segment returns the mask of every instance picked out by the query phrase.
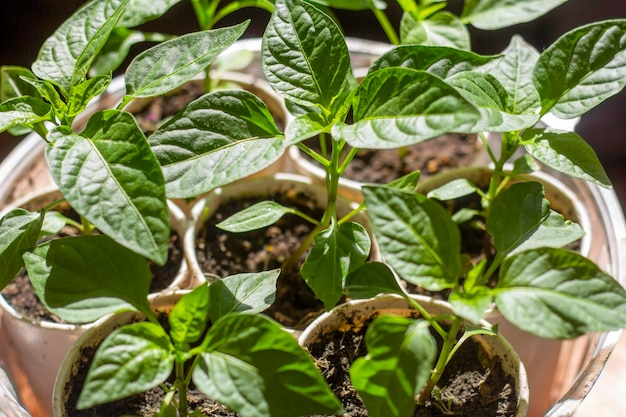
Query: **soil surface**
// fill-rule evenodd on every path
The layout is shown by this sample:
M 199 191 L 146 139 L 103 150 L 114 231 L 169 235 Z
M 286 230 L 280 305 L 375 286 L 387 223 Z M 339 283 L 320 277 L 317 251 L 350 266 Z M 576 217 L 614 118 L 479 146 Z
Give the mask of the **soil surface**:
M 314 225 L 298 216 L 290 214 L 285 215 L 274 225 L 257 230 L 243 233 L 230 233 L 217 228 L 216 224 L 247 207 L 268 199 L 263 197 L 247 197 L 223 202 L 212 217 L 205 223 L 196 236 L 196 254 L 203 273 L 222 278 L 237 273 L 259 272 L 281 267 L 281 274 L 278 279 L 277 285 L 276 302 L 265 312 L 270 316 L 285 326 L 293 328 L 302 328 L 324 309 L 323 304 L 308 286 L 300 274 L 299 269 L 306 256 L 306 252 L 293 263 L 293 267 L 285 269 L 285 263 L 314 229 Z M 290 190 L 287 194 L 276 194 L 269 199 L 286 206 L 295 208 L 315 219 L 321 219 L 324 210 L 314 206 L 312 199 L 305 194 Z
M 515 380 L 503 372 L 500 363 L 490 359 L 480 344 L 469 338 L 461 347 L 447 366 L 438 384 L 441 394 L 441 400 L 433 396 L 425 405 L 416 405 L 413 417 L 436 417 L 453 416 L 474 417 L 497 416 L 513 416 L 516 410 Z M 354 360 L 367 354 L 364 338 L 368 326 L 364 326 L 357 330 L 330 332 L 320 341 L 307 348 L 335 394 L 341 401 L 346 412 L 343 417 L 368 417 L 361 399 L 351 383 L 349 369 Z M 448 404 L 449 400 L 450 404 L 445 411 L 437 405 Z
M 397 149 L 384 150 L 374 149 L 360 149 L 344 173 L 345 178 L 364 183 L 372 183 L 385 184 L 417 170 L 421 170 L 421 179 L 429 176 L 455 168 L 468 166 L 476 162 L 482 150 L 482 145 L 476 135 L 448 134 L 417 144 Z M 305 143 L 312 148 L 319 151 L 320 147 L 318 139 L 310 139 Z

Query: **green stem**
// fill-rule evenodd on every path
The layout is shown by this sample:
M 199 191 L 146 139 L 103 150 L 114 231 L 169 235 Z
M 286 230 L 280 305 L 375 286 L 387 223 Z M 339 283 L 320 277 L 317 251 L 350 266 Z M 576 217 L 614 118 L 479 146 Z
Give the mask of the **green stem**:
M 228 4 L 221 9 L 216 13 L 214 15 L 210 21 L 208 26 L 212 27 L 218 22 L 230 14 L 247 7 L 257 7 L 262 9 L 270 13 L 272 13 L 274 9 L 273 5 L 268 2 L 260 2 L 255 0 L 251 0 L 245 1 L 236 1 Z
M 373 13 L 384 31 L 390 42 L 395 45 L 401 44 L 399 38 L 387 16 L 383 11 L 378 9 L 372 5 L 370 7 Z
M 180 417 L 187 417 L 189 413 L 187 400 L 186 397 L 186 388 L 184 368 L 184 362 L 176 361 L 176 382 L 178 390 L 179 396 L 179 409 L 178 409 Z
M 418 400 L 418 404 L 425 404 L 430 397 L 433 389 L 438 383 L 449 360 L 457 342 L 456 335 L 460 328 L 462 321 L 459 317 L 455 317 L 451 324 L 451 326 L 449 331 L 444 339 L 437 363 L 428 382 L 420 394 Z

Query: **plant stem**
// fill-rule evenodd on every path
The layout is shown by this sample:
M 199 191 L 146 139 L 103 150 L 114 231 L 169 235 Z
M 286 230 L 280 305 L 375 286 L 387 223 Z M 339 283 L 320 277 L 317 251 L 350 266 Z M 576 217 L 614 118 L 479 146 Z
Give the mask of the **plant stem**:
M 180 417 L 187 417 L 189 413 L 187 400 L 186 397 L 186 384 L 184 370 L 184 362 L 176 361 L 176 382 L 179 395 L 179 409 L 178 409 Z
M 439 381 L 448 362 L 453 350 L 457 344 L 457 340 L 456 336 L 460 328 L 462 321 L 459 317 L 455 317 L 452 322 L 450 329 L 444 339 L 437 363 L 428 382 L 418 397 L 418 404 L 424 404 L 432 394 L 432 391 Z
M 370 4 L 370 8 L 384 31 L 390 42 L 395 45 L 400 45 L 400 40 L 393 27 L 393 26 L 386 15 L 383 11 L 378 9 Z

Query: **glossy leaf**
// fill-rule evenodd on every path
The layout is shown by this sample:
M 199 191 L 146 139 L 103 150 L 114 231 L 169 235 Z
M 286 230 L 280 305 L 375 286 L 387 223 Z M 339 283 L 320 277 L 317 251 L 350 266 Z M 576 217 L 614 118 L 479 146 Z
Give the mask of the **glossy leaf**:
M 485 317 L 487 311 L 492 307 L 493 299 L 493 295 L 490 289 L 482 287 L 473 292 L 465 292 L 455 291 L 451 293 L 448 299 L 454 311 L 454 313 L 473 323 L 477 323 Z
M 0 133 L 17 126 L 22 126 L 29 127 L 41 122 L 51 119 L 51 113 L 52 109 L 50 105 L 42 100 L 32 97 L 24 96 L 8 100 L 0 104 Z
M 394 180 L 386 185 L 389 187 L 410 192 L 414 192 L 418 185 L 421 174 L 420 171 L 415 171 Z
M 519 36 L 514 35 L 508 47 L 503 51 L 504 57 L 489 73 L 496 77 L 509 94 L 510 99 L 507 105 L 507 110 L 514 114 L 534 114 L 539 112 L 541 106 L 539 94 L 533 83 L 532 74 L 540 53 L 533 47 L 527 43 Z
M 467 29 L 460 19 L 453 14 L 448 12 L 439 12 L 426 19 L 417 20 L 412 14 L 404 13 L 401 21 L 400 34 L 402 44 L 414 44 L 451 47 L 469 51 L 471 46 L 469 33 Z
M 53 177 L 71 206 L 100 230 L 121 244 L 161 264 L 166 261 L 170 231 L 168 210 L 165 198 L 163 177 L 158 163 L 151 151 L 143 134 L 132 115 L 114 110 L 93 114 L 81 136 L 61 128 L 53 130 L 50 135 L 53 145 L 46 148 L 46 158 Z
M 626 327 L 626 290 L 617 282 L 598 268 L 594 263 L 580 255 L 566 250 L 549 248 L 530 250 L 518 253 L 502 265 L 496 290 L 496 304 L 499 311 L 512 323 L 522 329 L 542 337 L 555 338 L 573 338 L 589 332 L 613 330 Z
M 362 399 L 369 415 L 376 416 L 405 417 L 411 415 L 415 408 L 415 398 L 428 381 L 435 362 L 437 347 L 434 337 L 430 334 L 428 322 L 402 317 L 383 315 L 375 319 L 369 327 L 365 337 L 368 355 L 355 361 L 352 365 L 350 371 L 351 380 Z
M 39 235 L 40 238 L 47 236 L 56 234 L 60 232 L 67 224 L 67 219 L 64 215 L 57 211 L 51 210 L 53 211 L 46 211 Z
M 349 274 L 346 280 L 346 287 L 350 298 L 359 299 L 363 299 L 372 298 L 383 293 L 387 293 L 403 295 L 404 293 L 395 276 L 387 264 L 379 262 L 368 262 L 365 263 Z
M 201 97 L 187 106 L 150 136 L 149 143 L 161 165 L 166 181 L 166 189 L 168 197 L 177 198 L 193 197 L 262 170 L 278 159 L 284 151 L 283 139 L 268 109 L 262 101 L 246 91 L 218 91 Z
M 509 132 L 522 130 L 526 128 L 534 126 L 539 120 L 539 112 L 528 114 L 513 114 L 507 111 L 509 97 L 507 92 L 495 77 L 489 74 L 483 74 L 469 71 L 461 73 L 447 80 L 450 85 L 454 86 L 461 95 L 480 110 L 482 117 L 475 129 L 478 130 L 494 132 Z
M 566 220 L 561 214 L 551 210 L 547 218 L 543 220 L 537 229 L 523 242 L 512 251 L 511 254 L 526 250 L 543 247 L 561 248 L 581 238 L 585 235 L 585 231 L 577 224 L 570 220 Z
M 106 74 L 104 75 L 100 75 L 82 82 L 72 89 L 67 111 L 67 115 L 73 117 L 83 112 L 91 100 L 102 94 L 111 83 L 111 74 Z
M 541 97 L 542 112 L 550 111 L 558 117 L 568 119 L 580 116 L 623 89 L 626 84 L 626 20 L 611 20 L 591 24 L 576 29 L 562 36 L 552 45 L 541 53 L 533 74 L 533 81 Z
M 210 65 L 217 56 L 236 41 L 243 33 L 247 27 L 249 22 L 245 22 L 234 26 L 207 31 L 190 33 L 159 44 L 143 52 L 133 59 L 125 72 L 126 96 L 137 98 L 158 96 L 172 90 L 190 80 Z
M 175 305 L 168 317 L 168 321 L 170 326 L 170 336 L 175 346 L 179 349 L 183 346 L 199 341 L 204 334 L 209 322 L 209 290 L 207 284 L 202 284 L 189 293 L 183 295 Z
M 536 182 L 515 183 L 507 189 L 499 193 L 492 203 L 490 209 L 490 214 L 486 224 L 487 231 L 492 235 L 495 248 L 500 252 L 508 253 L 527 239 L 549 215 L 550 209 L 549 203 L 544 197 L 543 185 Z
M 453 223 L 448 214 L 439 204 L 422 196 L 378 186 L 367 186 L 362 189 L 376 238 L 386 262 L 405 280 L 431 290 L 439 290 L 453 287 L 460 274 L 460 234 L 457 226 Z
M 260 313 L 266 310 L 274 302 L 276 294 L 276 283 L 281 271 L 277 269 L 276 270 L 264 271 L 256 273 L 246 273 L 233 275 L 214 281 L 209 287 L 209 316 L 213 322 L 228 314 L 239 312 Z
M 522 1 L 516 0 L 467 0 L 465 4 L 461 17 L 479 29 L 490 30 L 500 29 L 517 24 L 531 21 L 543 15 L 568 0 L 526 0 Z
M 129 0 L 93 0 L 80 8 L 55 31 L 53 35 L 45 41 L 32 68 L 33 72 L 41 79 L 55 82 L 62 87 L 67 90 L 85 80 L 89 68 L 127 7 Z
M 593 148 L 582 138 L 573 132 L 548 129 L 530 129 L 525 132 L 520 140 L 524 147 L 531 155 L 551 168 L 572 177 L 581 178 L 607 188 L 611 188 L 611 183 Z
M 442 201 L 457 199 L 461 197 L 475 193 L 478 189 L 475 184 L 466 179 L 459 178 L 450 181 L 439 187 L 428 192 L 428 198 L 433 198 Z
M 294 145 L 305 140 L 316 136 L 329 130 L 326 122 L 322 118 L 322 116 L 316 113 L 310 113 L 308 114 L 301 115 L 290 121 L 285 130 L 285 146 Z
M 342 92 L 351 75 L 350 60 L 346 44 L 340 29 L 331 18 L 312 5 L 302 1 L 288 0 L 277 0 L 275 10 L 264 34 L 262 48 L 262 57 L 264 73 L 272 88 L 287 99 L 304 106 L 312 106 L 329 111 L 334 108 L 336 100 L 341 97 Z
M 480 72 L 488 70 L 499 62 L 501 56 L 487 56 L 479 55 L 469 51 L 459 50 L 454 48 L 438 46 L 408 45 L 401 45 L 384 54 L 373 63 L 369 70 L 371 72 L 390 67 L 405 67 L 410 69 L 426 71 L 440 78 L 445 79 L 461 72 L 468 71 L 476 71 Z
M 124 398 L 153 388 L 164 382 L 169 376 L 173 369 L 174 361 L 173 347 L 167 334 L 159 325 L 147 322 L 141 322 L 124 326 L 112 332 L 99 347 L 94 358 L 84 386 L 77 403 L 77 408 L 82 409 Z
M 335 125 L 332 132 L 335 138 L 342 139 L 353 147 L 386 149 L 412 145 L 448 132 L 467 132 L 472 130 L 480 116 L 479 111 L 459 94 L 455 89 L 436 77 L 425 72 L 401 68 L 386 68 L 369 74 L 360 85 L 353 104 L 355 124 L 350 125 L 340 124 Z
M 295 214 L 295 209 L 283 206 L 273 201 L 263 201 L 246 208 L 231 216 L 216 225 L 220 229 L 230 232 L 235 233 L 245 232 L 258 229 L 272 225 L 286 214 Z
M 0 289 L 5 287 L 23 268 L 22 253 L 35 247 L 37 240 L 43 221 L 43 213 L 35 213 L 22 209 L 13 209 L 0 218 Z
M 91 322 L 105 315 L 131 306 L 144 313 L 150 313 L 147 297 L 152 276 L 146 259 L 123 247 L 103 235 L 89 235 L 53 240 L 39 246 L 30 253 L 24 253 L 24 259 L 29 276 L 39 298 L 50 310 L 67 321 L 78 323 Z
M 350 222 L 339 225 L 333 224 L 328 229 L 317 234 L 312 248 L 301 268 L 301 273 L 305 281 L 328 310 L 336 305 L 342 297 L 346 279 L 349 274 L 364 263 L 369 255 L 371 244 L 367 231 L 359 223 Z
M 135 27 L 153 20 L 160 17 L 168 11 L 171 7 L 180 2 L 180 0 L 131 0 L 124 14 L 118 23 L 118 26 L 125 27 Z
M 296 415 L 323 415 L 341 413 L 341 406 L 308 355 L 298 344 L 296 339 L 290 334 L 286 332 L 276 323 L 260 315 L 240 314 L 233 314 L 224 317 L 216 322 L 210 330 L 201 360 L 193 373 L 193 381 L 199 390 L 209 397 L 223 404 L 239 414 L 251 417 L 292 417 Z

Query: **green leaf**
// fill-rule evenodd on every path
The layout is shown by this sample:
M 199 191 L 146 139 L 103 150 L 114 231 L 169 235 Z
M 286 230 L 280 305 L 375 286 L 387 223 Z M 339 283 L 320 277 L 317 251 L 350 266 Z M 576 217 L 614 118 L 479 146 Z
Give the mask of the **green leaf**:
M 349 274 L 346 280 L 346 286 L 349 297 L 356 299 L 363 299 L 372 298 L 380 294 L 387 293 L 405 295 L 396 278 L 392 271 L 387 264 L 379 262 L 367 262 Z
M 106 43 L 103 47 L 90 69 L 89 74 L 93 76 L 113 72 L 119 68 L 128 56 L 132 46 L 149 39 L 144 32 L 131 30 L 118 26 L 111 34 Z
M 439 46 L 407 45 L 401 45 L 384 54 L 373 63 L 369 70 L 371 72 L 390 67 L 403 67 L 411 69 L 425 71 L 440 78 L 445 79 L 461 72 L 468 71 L 475 71 L 480 72 L 488 70 L 498 63 L 502 56 L 482 56 L 469 51 L 459 50 L 454 48 Z
M 170 327 L 170 336 L 175 346 L 180 349 L 180 347 L 197 342 L 202 338 L 207 327 L 209 318 L 209 289 L 206 284 L 202 284 L 192 291 L 182 296 L 176 304 L 169 315 L 168 320 Z
M 509 132 L 522 130 L 533 126 L 538 122 L 540 117 L 538 112 L 529 114 L 511 114 L 507 109 L 509 96 L 505 89 L 493 75 L 474 72 L 462 72 L 446 81 L 455 88 L 463 97 L 480 110 L 482 116 L 475 130 L 495 132 Z
M 533 70 L 539 57 L 539 53 L 536 49 L 526 42 L 518 35 L 514 35 L 509 45 L 503 52 L 504 57 L 489 73 L 496 77 L 509 94 L 509 100 L 506 108 L 510 113 L 517 114 L 534 114 L 539 112 L 541 106 L 539 94 L 533 83 L 532 76 Z
M 45 41 L 32 68 L 33 72 L 41 79 L 55 82 L 66 90 L 84 81 L 90 67 L 126 8 L 130 0 L 92 0 L 77 11 L 58 28 L 52 36 Z
M 544 197 L 543 187 L 539 182 L 527 182 L 514 184 L 507 189 L 499 193 L 492 202 L 489 217 L 486 223 L 487 232 L 492 235 L 495 248 L 502 253 L 508 253 L 525 241 L 540 225 L 548 217 L 550 210 L 549 202 Z
M 499 311 L 512 323 L 522 329 L 542 337 L 555 338 L 572 338 L 594 331 L 608 331 L 626 327 L 626 291 L 619 283 L 599 269 L 593 262 L 578 254 L 562 249 L 542 248 L 522 252 L 512 257 L 502 266 L 496 291 L 496 304 Z
M 378 186 L 366 186 L 362 188 L 365 200 L 376 238 L 386 262 L 405 280 L 431 290 L 439 290 L 453 287 L 461 273 L 460 248 L 460 232 L 446 211 L 439 204 L 422 196 Z
M 77 408 L 82 409 L 128 397 L 134 394 L 143 392 L 155 387 L 164 382 L 172 372 L 174 361 L 173 347 L 167 334 L 161 327 L 156 324 L 147 322 L 129 324 L 112 332 L 99 347 L 94 358 L 84 386 L 77 403 Z
M 131 0 L 124 14 L 118 23 L 118 27 L 135 27 L 161 17 L 166 12 L 174 5 L 180 2 L 180 0 Z
M 301 273 L 306 282 L 328 310 L 336 305 L 342 297 L 346 279 L 349 274 L 364 263 L 369 255 L 371 244 L 367 231 L 359 223 L 348 222 L 340 225 L 332 224 L 328 229 L 317 234 L 312 248 L 301 268 Z
M 38 97 L 38 93 L 36 89 L 22 78 L 23 77 L 27 79 L 36 79 L 35 75 L 27 68 L 16 66 L 0 66 L 0 103 L 1 103 L 10 99 L 25 96 Z
M 43 221 L 43 213 L 33 213 L 23 209 L 14 209 L 4 215 L 0 220 L 0 289 L 5 287 L 23 268 L 22 253 L 35 247 L 37 240 Z
M 264 73 L 272 88 L 285 98 L 298 104 L 306 106 L 314 106 L 329 112 L 335 107 L 335 101 L 340 98 L 351 77 L 350 57 L 341 30 L 331 18 L 313 6 L 303 1 L 287 0 L 277 0 L 275 10 L 264 34 L 262 46 L 262 57 Z
M 67 105 L 65 101 L 66 99 L 61 97 L 58 87 L 53 83 L 49 81 L 28 78 L 24 77 L 23 80 L 35 88 L 37 92 L 33 97 L 42 99 L 50 104 L 57 115 L 62 115 L 66 110 Z
M 282 217 L 286 214 L 294 214 L 297 212 L 292 208 L 283 206 L 273 201 L 262 201 L 242 210 L 219 223 L 216 226 L 221 229 L 229 232 L 236 233 L 245 232 L 258 229 L 272 225 L 278 221 Z
M 565 220 L 563 216 L 552 209 L 547 218 L 543 220 L 537 229 L 527 237 L 527 239 L 514 249 L 511 254 L 517 253 L 526 250 L 543 247 L 561 248 L 581 238 L 585 235 L 585 231 L 577 224 L 569 220 Z
M 531 155 L 551 168 L 570 176 L 583 179 L 594 183 L 606 188 L 611 188 L 611 182 L 606 173 L 593 148 L 582 138 L 574 132 L 545 128 L 547 129 L 530 129 L 524 132 L 521 139 L 522 144 Z
M 0 105 L 0 132 L 4 131 L 17 126 L 21 126 L 30 127 L 36 124 L 47 120 L 51 120 L 51 115 L 52 109 L 50 105 L 39 99 L 32 97 L 24 96 L 7 100 Z
M 410 192 L 414 192 L 416 189 L 419 182 L 420 176 L 421 175 L 420 171 L 415 171 L 399 178 L 387 184 L 388 187 L 394 188 L 405 191 Z
M 260 315 L 240 314 L 231 314 L 217 321 L 209 331 L 202 359 L 193 372 L 193 381 L 201 392 L 239 414 L 249 417 L 292 417 L 298 415 L 330 415 L 342 412 L 340 403 L 331 391 L 309 356 L 298 344 L 296 339 L 271 320 Z
M 52 210 L 53 211 L 46 211 L 41 229 L 39 233 L 39 238 L 56 234 L 60 232 L 66 225 L 68 219 L 63 215 L 60 212 Z
M 361 10 L 368 10 L 372 7 L 382 10 L 386 9 L 386 4 L 384 0 L 308 0 L 311 2 L 322 6 L 331 7 L 336 9 L 347 10 L 352 10 L 356 11 Z
M 428 381 L 434 364 L 437 352 L 437 345 L 429 330 L 429 324 L 424 321 L 416 321 L 410 318 L 391 316 L 379 316 L 368 328 L 365 339 L 368 351 L 368 356 L 355 360 L 350 369 L 351 379 L 370 415 L 377 416 L 402 417 L 411 415 L 415 408 L 415 398 Z
M 276 270 L 264 271 L 256 273 L 245 273 L 233 275 L 215 281 L 209 287 L 209 316 L 213 322 L 228 314 L 239 312 L 258 313 L 265 311 L 275 301 L 276 289 L 276 283 L 281 271 L 277 269 Z
M 626 84 L 626 20 L 610 20 L 580 27 L 562 36 L 552 45 L 541 53 L 533 74 L 533 81 L 540 95 L 543 113 L 551 112 L 558 117 L 568 119 L 580 116 L 623 89 Z
M 460 316 L 473 323 L 477 323 L 485 317 L 487 311 L 492 307 L 493 297 L 491 289 L 483 287 L 479 287 L 474 292 L 461 292 L 455 291 L 451 293 L 448 299 L 455 313 Z
M 68 116 L 73 117 L 83 112 L 90 101 L 103 93 L 110 84 L 111 82 L 111 74 L 103 74 L 87 80 L 79 84 L 72 89 L 68 107 L 66 111 Z
M 146 259 L 119 245 L 104 235 L 91 235 L 53 240 L 39 246 L 31 253 L 24 253 L 24 261 L 31 281 L 39 298 L 47 308 L 67 321 L 78 323 L 91 322 L 109 313 L 132 307 L 144 313 L 150 313 L 147 297 L 152 276 Z
M 46 149 L 46 157 L 52 175 L 65 197 L 75 210 L 87 219 L 101 231 L 128 248 L 153 260 L 158 264 L 163 265 L 167 258 L 167 247 L 170 234 L 168 210 L 165 197 L 163 177 L 158 162 L 152 153 L 142 132 L 131 114 L 114 110 L 96 113 L 91 117 L 84 131 L 78 135 L 61 128 L 53 130 L 49 135 L 54 144 Z
M 445 11 L 436 13 L 427 19 L 418 20 L 412 14 L 404 13 L 401 21 L 400 32 L 401 44 L 414 44 L 451 47 L 463 50 L 470 50 L 471 46 L 469 33 L 466 27 L 458 17 L 451 13 Z
M 161 165 L 166 179 L 166 190 L 169 198 L 184 198 L 193 197 L 258 172 L 277 160 L 283 154 L 285 147 L 281 134 L 265 104 L 251 93 L 241 90 L 235 91 L 218 91 L 201 97 L 191 103 L 150 136 L 149 143 Z
M 294 145 L 302 141 L 316 136 L 324 132 L 328 131 L 329 128 L 321 115 L 314 113 L 309 113 L 307 114 L 301 115 L 290 121 L 285 130 L 285 146 Z
M 172 90 L 190 80 L 212 63 L 217 56 L 236 41 L 243 33 L 250 22 L 245 22 L 234 26 L 207 31 L 190 33 L 159 44 L 143 52 L 133 59 L 125 72 L 126 92 L 127 96 L 136 98 L 157 96 Z
M 487 30 L 493 30 L 503 28 L 517 24 L 531 21 L 545 14 L 568 0 L 526 0 L 522 1 L 516 0 L 467 0 L 465 4 L 461 17 L 464 21 L 468 21 L 477 28 Z
M 470 132 L 479 119 L 480 115 L 479 111 L 459 94 L 455 89 L 436 77 L 425 72 L 402 68 L 386 68 L 369 74 L 359 86 L 354 103 L 354 116 L 356 123 L 352 125 L 338 124 L 333 127 L 333 137 L 344 140 L 353 147 L 387 149 L 415 144 L 448 132 Z
M 458 178 L 451 181 L 439 187 L 428 192 L 427 197 L 436 199 L 442 201 L 452 200 L 475 193 L 478 189 L 475 184 L 466 179 Z

